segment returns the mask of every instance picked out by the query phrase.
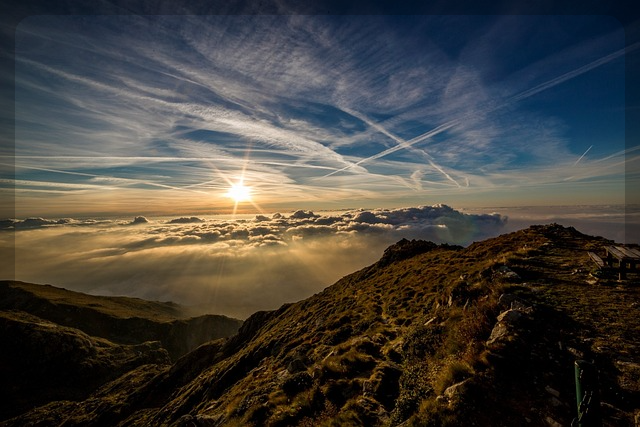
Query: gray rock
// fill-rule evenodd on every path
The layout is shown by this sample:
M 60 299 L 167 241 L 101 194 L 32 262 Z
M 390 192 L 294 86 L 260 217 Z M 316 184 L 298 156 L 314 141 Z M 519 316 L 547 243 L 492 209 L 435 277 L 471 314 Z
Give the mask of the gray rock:
M 287 371 L 291 374 L 292 374 L 304 371 L 308 368 L 305 362 L 302 357 L 295 357 L 287 366 Z
M 496 276 L 505 280 L 514 282 L 522 280 L 521 279 L 521 277 L 507 266 L 502 266 L 497 269 L 495 276 Z
M 557 407 L 559 407 L 563 405 L 561 401 L 557 398 L 555 397 L 551 397 L 550 401 L 551 401 L 552 406 Z
M 548 393 L 557 398 L 560 396 L 560 393 L 556 390 L 549 386 L 545 386 L 545 389 Z
M 509 335 L 509 330 L 506 324 L 499 321 L 493 328 L 489 338 L 486 342 L 486 346 L 491 346 L 495 344 L 500 341 L 501 341 Z
M 549 427 L 562 427 L 562 424 L 559 423 L 552 418 L 548 416 L 544 418 L 546 423 Z
M 518 310 L 524 313 L 531 314 L 533 310 L 532 306 L 526 301 L 512 294 L 505 293 L 501 295 L 498 301 L 499 306 L 506 309 L 511 309 Z
M 436 397 L 436 401 L 440 403 L 447 404 L 451 407 L 455 405 L 459 395 L 463 392 L 465 385 L 471 378 L 467 378 L 467 379 L 452 385 L 446 388 L 442 394 Z
M 508 325 L 512 326 L 517 324 L 524 316 L 523 312 L 518 310 L 511 309 L 501 313 L 497 318 L 498 322 L 506 323 Z
M 432 323 L 438 318 L 436 317 L 432 317 L 430 320 L 423 324 L 425 325 L 423 326 L 427 326 Z
M 466 379 L 450 386 L 443 392 L 443 396 L 448 399 L 451 400 L 458 394 L 462 391 L 461 390 L 464 386 L 470 379 L 468 378 Z
M 519 298 L 514 295 L 514 294 L 505 293 L 499 296 L 498 302 L 499 306 L 503 308 L 511 308 L 511 303 L 517 300 Z

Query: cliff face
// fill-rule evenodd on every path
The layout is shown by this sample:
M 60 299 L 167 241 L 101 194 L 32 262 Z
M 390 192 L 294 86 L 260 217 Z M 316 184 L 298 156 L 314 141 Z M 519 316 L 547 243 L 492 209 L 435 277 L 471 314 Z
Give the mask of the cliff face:
M 169 425 L 200 426 L 245 425 L 406 425 L 569 425 L 575 414 L 575 388 L 572 365 L 576 359 L 593 360 L 598 370 L 604 425 L 633 425 L 635 416 L 640 414 L 640 366 L 637 359 L 640 328 L 636 307 L 640 298 L 637 275 L 619 283 L 613 275 L 598 274 L 586 251 L 598 251 L 606 240 L 583 235 L 573 229 L 552 225 L 538 226 L 460 248 L 406 240 L 388 248 L 380 262 L 348 276 L 310 298 L 271 312 L 259 312 L 246 320 L 236 336 L 206 343 L 169 365 L 157 364 L 134 369 L 100 388 L 86 400 L 74 402 L 54 402 L 7 421 L 6 425 L 24 425 L 36 421 L 43 425 Z

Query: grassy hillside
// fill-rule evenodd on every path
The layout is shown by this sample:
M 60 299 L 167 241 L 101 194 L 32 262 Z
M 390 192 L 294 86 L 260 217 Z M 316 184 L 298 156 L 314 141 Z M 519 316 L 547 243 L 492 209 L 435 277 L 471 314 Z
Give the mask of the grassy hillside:
M 637 346 L 640 341 L 640 320 L 637 315 L 640 293 L 637 274 L 622 282 L 609 275 L 598 274 L 587 253 L 609 243 L 603 239 L 583 235 L 570 227 L 537 226 L 461 248 L 404 240 L 389 248 L 378 263 L 345 277 L 315 296 L 272 312 L 259 312 L 247 319 L 234 337 L 205 344 L 169 366 L 134 370 L 105 386 L 84 402 L 54 402 L 5 423 L 18 426 L 38 420 L 43 425 L 88 425 L 263 426 L 340 426 L 347 425 L 458 426 L 569 425 L 575 414 L 574 360 L 592 360 L 598 368 L 602 418 L 606 426 L 632 426 L 640 413 L 640 363 Z
M 71 308 L 79 310 L 91 310 L 114 318 L 130 318 L 134 317 L 143 318 L 159 322 L 171 321 L 188 317 L 184 309 L 172 302 L 156 302 L 143 300 L 138 298 L 95 296 L 47 285 L 42 285 L 13 281 L 0 281 L 0 309 L 23 309 L 27 311 L 39 311 L 44 314 L 47 309 L 44 302 L 54 306 L 67 307 L 71 313 Z

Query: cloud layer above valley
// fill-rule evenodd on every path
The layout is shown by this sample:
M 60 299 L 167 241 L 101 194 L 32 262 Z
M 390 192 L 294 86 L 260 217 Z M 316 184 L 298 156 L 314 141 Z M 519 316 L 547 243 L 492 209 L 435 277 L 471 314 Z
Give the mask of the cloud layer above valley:
M 458 211 L 444 204 L 409 208 L 318 212 L 304 210 L 266 215 L 244 215 L 234 219 L 219 216 L 203 217 L 134 217 L 118 220 L 29 218 L 0 221 L 0 246 L 15 247 L 15 279 L 31 282 L 45 283 L 94 294 L 135 296 L 155 300 L 170 300 L 211 312 L 244 318 L 257 310 L 274 309 L 284 303 L 304 299 L 348 274 L 377 261 L 388 246 L 403 238 L 428 240 L 463 245 L 536 224 L 559 223 L 566 226 L 574 226 L 583 233 L 602 236 L 621 242 L 637 243 L 640 216 L 630 214 L 623 205 L 613 206 L 533 207 L 489 210 Z
M 322 214 L 301 210 L 286 214 L 258 215 L 251 219 L 231 220 L 190 217 L 156 220 L 103 221 L 66 219 L 52 220 L 37 218 L 5 222 L 5 235 L 14 229 L 16 253 L 16 279 L 51 284 L 86 292 L 110 295 L 127 295 L 159 300 L 171 300 L 221 314 L 244 317 L 258 310 L 276 308 L 283 303 L 302 299 L 331 284 L 341 277 L 376 261 L 387 246 L 403 238 L 414 238 L 465 245 L 471 242 L 500 234 L 507 219 L 497 214 L 464 214 L 444 205 L 411 208 L 346 211 L 333 214 Z

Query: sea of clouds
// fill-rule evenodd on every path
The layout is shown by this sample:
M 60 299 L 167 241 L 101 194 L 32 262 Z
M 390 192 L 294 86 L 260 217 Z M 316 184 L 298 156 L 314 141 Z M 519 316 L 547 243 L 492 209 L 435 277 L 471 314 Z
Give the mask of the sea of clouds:
M 334 283 L 340 278 L 377 261 L 388 246 L 403 238 L 464 245 L 535 224 L 557 222 L 566 226 L 574 226 L 583 233 L 602 236 L 621 242 L 631 233 L 637 235 L 640 214 L 630 215 L 625 206 L 498 208 L 499 213 L 485 213 L 493 210 L 456 210 L 444 204 L 396 209 L 381 209 L 315 213 L 303 210 L 282 214 L 228 217 L 219 216 L 201 217 L 101 219 L 53 219 L 37 218 L 0 220 L 0 247 L 15 249 L 15 276 L 5 265 L 0 279 L 14 278 L 18 280 L 64 287 L 68 289 L 99 295 L 123 295 L 163 301 L 174 301 L 193 308 L 195 312 L 209 312 L 244 318 L 259 310 L 274 309 L 287 302 L 299 301 Z
M 407 208 L 346 211 L 322 214 L 301 210 L 286 214 L 258 215 L 248 219 L 233 219 L 189 217 L 158 219 L 140 217 L 124 220 L 50 219 L 38 218 L 4 220 L 0 222 L 4 239 L 15 238 L 15 279 L 24 281 L 50 284 L 92 294 L 133 296 L 154 300 L 178 302 L 201 310 L 243 318 L 258 310 L 273 309 L 284 303 L 300 300 L 320 291 L 340 278 L 378 260 L 386 247 L 403 238 L 420 239 L 464 245 L 500 234 L 506 223 L 506 217 L 496 214 L 466 214 L 445 205 Z

